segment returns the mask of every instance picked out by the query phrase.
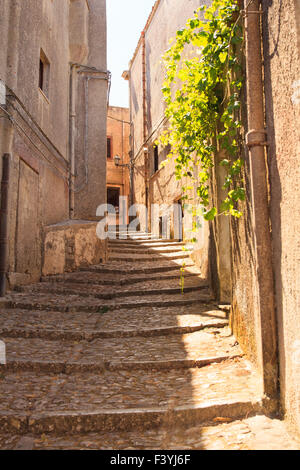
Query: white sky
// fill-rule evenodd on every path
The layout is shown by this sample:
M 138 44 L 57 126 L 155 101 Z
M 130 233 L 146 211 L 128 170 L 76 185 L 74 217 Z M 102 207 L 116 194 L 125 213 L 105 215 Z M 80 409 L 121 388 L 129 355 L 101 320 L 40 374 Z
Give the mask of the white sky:
M 129 107 L 129 97 L 128 82 L 124 80 L 121 76 L 124 70 L 128 70 L 128 64 L 132 57 L 142 31 L 153 6 L 156 0 L 107 0 L 107 16 L 108 38 L 108 68 L 112 73 L 112 85 L 110 97 L 110 105 L 113 106 Z

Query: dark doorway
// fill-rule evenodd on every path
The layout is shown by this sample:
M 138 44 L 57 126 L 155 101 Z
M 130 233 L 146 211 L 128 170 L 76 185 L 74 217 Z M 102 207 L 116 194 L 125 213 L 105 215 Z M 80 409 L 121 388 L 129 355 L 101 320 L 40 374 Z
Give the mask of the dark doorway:
M 108 205 L 112 205 L 114 207 L 117 214 L 119 213 L 119 204 L 120 192 L 120 188 L 107 188 L 107 203 Z

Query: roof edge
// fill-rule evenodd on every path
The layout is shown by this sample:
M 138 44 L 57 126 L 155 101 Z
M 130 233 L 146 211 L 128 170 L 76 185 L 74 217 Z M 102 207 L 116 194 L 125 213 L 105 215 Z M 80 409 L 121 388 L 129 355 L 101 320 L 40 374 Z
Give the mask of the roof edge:
M 140 47 L 142 40 L 145 35 L 159 6 L 162 1 L 163 0 L 156 0 L 155 4 L 153 5 L 151 13 L 149 15 L 145 26 L 141 33 L 138 43 L 135 50 L 132 58 L 129 63 L 129 68 L 131 68 L 133 62 L 136 57 L 138 51 Z

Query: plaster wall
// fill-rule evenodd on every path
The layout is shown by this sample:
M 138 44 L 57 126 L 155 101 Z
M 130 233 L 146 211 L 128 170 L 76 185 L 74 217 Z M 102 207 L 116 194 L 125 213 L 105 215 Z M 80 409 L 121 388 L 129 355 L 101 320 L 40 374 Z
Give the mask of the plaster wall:
M 278 327 L 281 404 L 284 412 L 300 432 L 300 267 L 299 263 L 300 257 L 299 227 L 300 211 L 299 205 L 300 193 L 300 170 L 299 166 L 300 144 L 300 91 L 299 8 L 299 1 L 278 0 L 268 1 L 264 0 L 263 5 L 265 11 L 264 20 L 264 48 L 267 127 L 270 144 L 268 155 L 270 190 L 270 211 L 272 227 L 273 251 L 273 266 L 275 278 L 275 290 Z

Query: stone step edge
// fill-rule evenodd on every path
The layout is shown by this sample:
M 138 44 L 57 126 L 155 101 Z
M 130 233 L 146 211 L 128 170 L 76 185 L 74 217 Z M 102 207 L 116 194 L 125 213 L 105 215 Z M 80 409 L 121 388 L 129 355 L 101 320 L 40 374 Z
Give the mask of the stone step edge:
M 55 361 L 51 362 L 43 361 L 19 360 L 8 360 L 5 365 L 1 364 L 0 369 L 1 373 L 10 372 L 31 372 L 47 374 L 64 374 L 69 375 L 79 373 L 99 373 L 121 371 L 141 371 L 154 370 L 159 371 L 166 370 L 203 368 L 212 364 L 220 363 L 237 359 L 244 357 L 243 353 L 239 354 L 228 354 L 224 356 L 219 356 L 197 359 L 183 359 L 152 361 L 107 361 L 103 360 L 96 363 L 90 362 L 63 362 Z
M 85 298 L 91 298 L 107 300 L 111 300 L 118 299 L 124 297 L 140 297 L 154 295 L 180 295 L 182 292 L 180 287 L 161 289 L 137 290 L 133 290 L 114 292 L 103 293 L 78 291 L 74 290 L 70 288 L 63 288 L 59 290 L 60 285 L 56 288 L 54 287 L 48 288 L 41 283 L 42 290 L 31 290 L 31 286 L 18 286 L 15 290 L 15 292 L 33 294 L 48 294 L 63 295 L 74 295 Z M 189 293 L 209 289 L 209 285 L 201 285 L 195 286 L 184 287 L 183 293 Z
M 54 283 L 52 284 L 67 282 L 80 284 L 90 286 L 112 286 L 117 285 L 122 286 L 151 281 L 165 281 L 180 280 L 180 271 L 176 274 L 172 274 L 165 276 L 152 276 L 141 279 L 142 278 L 126 278 L 118 280 L 106 280 L 102 279 L 96 280 L 89 280 L 72 278 L 66 278 L 61 275 L 56 275 L 44 277 L 41 277 L 40 282 L 43 283 Z M 186 278 L 197 278 L 202 281 L 200 274 L 189 273 L 185 273 L 184 276 Z
M 102 267 L 80 267 L 78 272 L 100 273 L 101 274 L 123 274 L 129 276 L 132 274 L 144 274 L 164 272 L 172 271 L 176 271 L 180 272 L 181 265 L 177 265 L 157 266 L 145 268 L 141 269 L 142 268 L 129 269 L 131 270 L 125 269 L 108 268 Z M 191 261 L 190 263 L 185 265 L 185 268 L 195 268 L 195 264 Z
M 116 248 L 120 247 L 125 248 L 135 248 L 140 249 L 138 248 L 144 249 L 149 248 L 147 249 L 163 247 L 161 248 L 170 247 L 182 247 L 187 245 L 187 242 L 181 242 L 165 240 L 154 240 L 149 239 L 140 241 L 140 240 L 136 241 L 133 239 L 108 239 L 108 248 Z
M 166 256 L 162 255 L 160 256 L 153 256 L 149 255 L 148 257 L 144 257 L 140 256 L 139 258 L 126 257 L 118 256 L 110 256 L 109 254 L 109 261 L 114 261 L 131 263 L 154 262 L 152 263 L 159 261 L 172 261 L 177 260 L 186 259 L 190 258 L 191 251 L 190 253 L 183 252 L 178 255 Z
M 73 435 L 84 433 L 107 431 L 105 432 L 155 429 L 162 427 L 194 425 L 214 423 L 215 418 L 225 418 L 233 421 L 260 414 L 265 414 L 266 408 L 270 408 L 265 399 L 258 396 L 248 400 L 237 400 L 223 401 L 211 400 L 205 404 L 190 406 L 179 406 L 172 408 L 164 407 L 137 409 L 132 408 L 120 410 L 112 409 L 101 409 L 92 412 L 83 410 L 76 412 L 69 412 L 29 413 L 17 414 L 0 412 L 0 427 L 3 433 L 13 432 L 19 434 L 29 433 L 34 435 L 47 434 L 54 434 L 59 435 L 64 434 Z
M 177 256 L 184 254 L 182 253 L 188 254 L 186 253 L 190 254 L 193 252 L 190 250 L 182 250 L 177 248 L 173 248 L 168 250 L 160 250 L 156 249 L 154 250 L 150 248 L 122 248 L 116 247 L 118 248 L 110 248 L 109 250 L 109 254 L 115 255 L 116 254 L 121 255 L 125 254 L 126 255 L 132 254 L 133 255 L 139 255 L 146 256 L 159 255 L 160 260 L 164 255 L 174 254 L 179 255 Z
M 192 333 L 213 328 L 222 328 L 228 325 L 228 320 L 224 319 L 223 321 L 217 320 L 215 322 L 207 323 L 203 323 L 193 326 L 185 326 L 163 327 L 148 329 L 143 329 L 139 330 L 135 329 L 130 330 L 102 330 L 90 332 L 88 331 L 82 332 L 78 331 L 31 328 L 0 327 L 0 337 L 6 338 L 43 339 L 56 341 L 86 341 L 90 342 L 96 339 L 128 338 L 141 337 L 154 337 L 174 335 L 180 335 Z
M 128 309 L 132 308 L 132 309 L 148 307 L 177 307 L 198 304 L 208 304 L 214 300 L 212 297 L 204 297 L 202 298 L 185 300 L 161 301 L 149 301 L 129 303 L 115 303 L 99 305 L 78 305 L 74 306 L 64 305 L 54 305 L 36 302 L 28 303 L 9 300 L 5 302 L 0 302 L 0 307 L 11 309 L 47 311 L 63 312 L 67 313 L 84 312 L 103 314 L 113 310 Z

